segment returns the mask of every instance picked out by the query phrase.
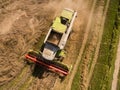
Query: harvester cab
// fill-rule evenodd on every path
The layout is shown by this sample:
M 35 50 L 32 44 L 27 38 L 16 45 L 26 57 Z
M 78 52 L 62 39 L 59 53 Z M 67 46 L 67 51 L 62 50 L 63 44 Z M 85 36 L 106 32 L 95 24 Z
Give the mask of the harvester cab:
M 69 9 L 64 9 L 61 14 L 60 16 L 56 17 L 47 34 L 44 41 L 42 49 L 41 54 L 34 52 L 34 55 L 32 52 L 28 52 L 30 53 L 26 55 L 26 58 L 33 61 L 34 62 L 36 62 L 45 67 L 49 69 L 62 74 L 66 76 L 67 75 L 69 71 L 69 67 L 61 62 L 63 58 L 64 58 L 66 53 L 65 54 L 64 48 L 65 46 L 71 31 L 72 31 L 72 29 L 73 23 L 77 14 L 78 13 L 74 11 Z M 55 59 L 57 58 L 58 60 L 56 61 Z

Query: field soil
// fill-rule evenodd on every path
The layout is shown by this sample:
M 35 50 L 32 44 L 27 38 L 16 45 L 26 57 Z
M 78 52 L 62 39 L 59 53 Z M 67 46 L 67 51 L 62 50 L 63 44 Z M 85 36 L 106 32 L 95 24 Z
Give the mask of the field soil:
M 87 79 L 88 68 L 87 66 L 89 62 L 88 61 L 91 57 L 91 52 L 97 52 L 95 61 L 92 65 L 93 65 L 91 69 L 91 74 L 89 74 L 89 77 L 91 77 L 97 57 L 99 51 L 99 47 L 102 35 L 102 32 L 104 24 L 105 14 L 103 13 L 106 13 L 108 7 L 104 7 L 105 1 L 106 0 L 100 0 L 102 1 L 96 0 L 1 0 L 0 3 L 0 90 L 66 90 L 64 89 L 69 90 L 71 89 L 71 85 L 81 59 L 85 48 L 87 48 L 86 52 L 82 69 L 83 68 L 81 77 L 83 78 L 82 84 L 80 84 L 82 90 L 85 90 L 82 88 L 87 88 L 89 84 L 90 79 L 91 78 Z M 62 10 L 67 7 L 77 11 L 78 12 L 77 17 L 73 26 L 73 32 L 72 32 L 65 48 L 67 52 L 67 55 L 63 62 L 72 67 L 70 74 L 63 80 L 56 74 L 47 70 L 39 65 L 31 64 L 30 65 L 26 64 L 24 55 L 30 49 L 34 48 L 35 45 L 38 41 L 40 38 L 42 41 L 42 37 L 46 35 L 52 22 L 56 16 L 60 14 Z M 100 4 L 96 5 L 97 1 Z M 88 45 L 90 46 L 86 46 L 86 44 Z

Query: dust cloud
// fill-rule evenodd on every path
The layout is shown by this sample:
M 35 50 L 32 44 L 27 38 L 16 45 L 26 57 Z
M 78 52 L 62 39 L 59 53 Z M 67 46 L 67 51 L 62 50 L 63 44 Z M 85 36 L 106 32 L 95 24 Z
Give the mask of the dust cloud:
M 82 25 L 86 19 L 86 15 L 89 13 L 89 9 L 87 10 L 86 6 L 86 2 L 83 0 L 2 0 L 4 1 L 0 2 L 0 37 L 0 85 L 3 85 L 7 83 L 11 80 L 15 78 L 21 71 L 22 69 L 25 65 L 24 60 L 24 56 L 27 51 L 31 48 L 33 47 L 33 45 L 38 41 L 36 40 L 42 36 L 40 35 L 46 34 L 49 29 L 49 27 L 51 23 L 55 17 L 56 16 L 60 14 L 63 8 L 69 8 L 77 11 L 79 16 L 76 21 L 74 28 L 76 30 L 75 32 L 79 31 L 80 25 Z M 85 11 L 83 10 L 84 8 L 85 10 Z

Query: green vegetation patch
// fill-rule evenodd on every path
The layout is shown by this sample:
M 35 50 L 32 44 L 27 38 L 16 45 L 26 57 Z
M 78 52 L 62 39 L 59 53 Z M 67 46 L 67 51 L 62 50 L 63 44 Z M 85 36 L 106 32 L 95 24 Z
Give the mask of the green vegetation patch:
M 94 70 L 93 76 L 90 83 L 89 90 L 110 90 L 111 86 L 112 79 L 114 67 L 115 59 L 116 59 L 116 55 L 117 47 L 119 39 L 119 30 L 117 25 L 118 23 L 117 18 L 118 6 L 119 0 L 111 0 L 110 3 L 110 5 L 108 11 L 106 20 L 104 30 L 101 44 L 100 49 L 100 50 L 97 63 Z
M 106 65 L 100 64 L 96 64 L 97 66 L 95 69 L 95 71 L 98 71 L 93 73 L 95 74 L 93 75 L 94 79 L 94 82 L 91 82 L 91 87 L 90 85 L 89 90 L 99 90 L 103 90 L 104 87 L 104 90 L 106 90 L 104 85 L 105 85 L 106 82 L 104 80 L 107 78 L 106 73 L 108 73 L 108 71 L 109 67 Z M 92 86 L 93 84 L 94 86 L 95 87 Z M 98 88 L 99 88 L 100 89 L 98 89 Z
M 118 13 L 118 28 L 120 31 L 120 2 L 119 0 L 119 4 Z M 118 80 L 117 86 L 117 90 L 120 90 L 120 70 L 119 68 Z
M 76 73 L 74 78 L 73 81 L 71 90 L 80 90 L 80 81 L 81 83 L 80 79 L 81 81 L 80 72 L 78 71 L 82 70 L 78 67 L 77 73 Z

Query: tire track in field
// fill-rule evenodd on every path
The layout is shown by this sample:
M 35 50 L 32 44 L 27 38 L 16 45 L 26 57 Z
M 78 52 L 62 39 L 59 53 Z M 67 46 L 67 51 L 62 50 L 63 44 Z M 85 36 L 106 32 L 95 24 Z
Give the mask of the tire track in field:
M 83 40 L 81 49 L 80 50 L 79 54 L 74 66 L 70 76 L 69 81 L 66 87 L 66 90 L 71 90 L 71 88 L 73 80 L 78 68 L 80 60 L 81 60 L 84 49 L 85 48 L 88 37 L 88 36 L 90 29 L 92 21 L 93 15 L 95 8 L 95 7 L 97 0 L 94 0 L 92 4 L 92 6 L 89 17 L 88 23 L 86 28 L 85 33 Z
M 120 38 L 119 40 L 118 48 L 117 52 L 117 56 L 115 62 L 115 69 L 114 70 L 112 83 L 111 90 L 117 90 L 117 87 L 118 77 L 120 66 Z
M 92 76 L 93 74 L 94 68 L 97 61 L 98 56 L 99 54 L 100 44 L 102 40 L 102 36 L 104 28 L 104 27 L 106 16 L 108 9 L 110 0 L 107 0 L 106 4 L 105 9 L 104 8 L 104 6 L 100 6 L 103 7 L 103 9 L 102 10 L 104 10 L 103 14 L 103 16 L 102 14 L 99 16 L 102 16 L 102 20 L 101 18 L 100 22 L 101 21 L 99 26 L 98 26 L 97 30 L 99 30 L 98 41 L 96 49 L 94 58 L 93 59 L 92 65 L 90 69 L 90 73 L 89 73 L 87 81 L 86 86 L 87 89 L 85 90 L 87 90 Z M 104 0 L 103 2 L 105 3 Z M 99 19 L 97 20 L 99 21 Z M 102 12 L 102 11 L 101 11 L 101 12 Z

